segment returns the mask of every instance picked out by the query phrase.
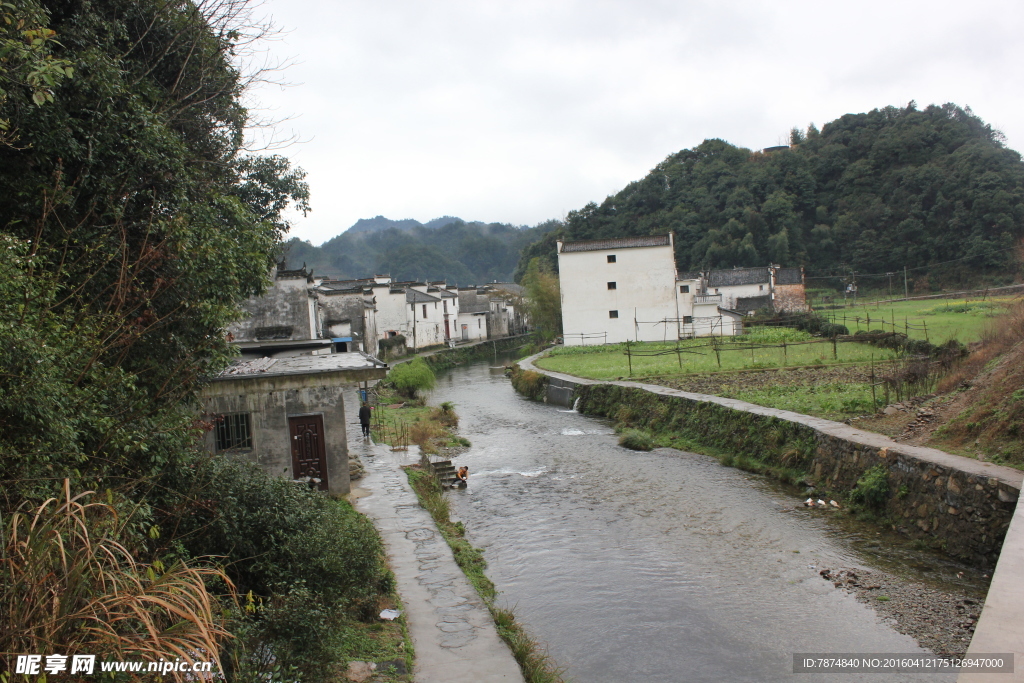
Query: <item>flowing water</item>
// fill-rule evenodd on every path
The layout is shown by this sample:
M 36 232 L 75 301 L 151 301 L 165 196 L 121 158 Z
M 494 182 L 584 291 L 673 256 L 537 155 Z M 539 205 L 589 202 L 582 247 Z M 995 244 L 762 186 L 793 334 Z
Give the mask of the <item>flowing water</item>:
M 501 372 L 480 363 L 457 368 L 441 376 L 430 402 L 453 401 L 461 418 L 460 431 L 474 445 L 456 461 L 470 467 L 470 487 L 451 494 L 453 516 L 464 521 L 471 542 L 486 549 L 488 572 L 506 602 L 570 677 L 578 683 L 640 681 L 914 680 L 915 675 L 851 674 L 825 676 L 792 674 L 792 653 L 921 652 L 914 640 L 881 621 L 871 609 L 819 577 L 821 567 L 862 566 L 871 561 L 856 545 L 864 537 L 837 529 L 814 510 L 794 510 L 794 495 L 761 477 L 722 466 L 710 457 L 667 449 L 644 453 L 622 449 L 608 423 L 517 396 Z M 921 680 L 953 680 L 956 676 L 928 674 Z

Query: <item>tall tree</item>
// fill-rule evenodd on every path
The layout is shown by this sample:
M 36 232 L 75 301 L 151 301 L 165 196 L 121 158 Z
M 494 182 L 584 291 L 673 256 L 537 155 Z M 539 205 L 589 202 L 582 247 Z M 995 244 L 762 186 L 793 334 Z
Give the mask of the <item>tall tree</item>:
M 0 325 L 0 477 L 45 482 L 68 475 L 95 483 L 98 475 L 133 477 L 156 472 L 187 449 L 194 437 L 191 402 L 201 376 L 217 370 L 230 356 L 221 328 L 237 314 L 237 301 L 261 290 L 286 224 L 280 216 L 289 203 L 308 210 L 308 190 L 301 171 L 291 170 L 284 158 L 249 156 L 244 149 L 244 130 L 250 119 L 240 99 L 249 78 L 235 58 L 254 35 L 246 0 L 88 0 L 84 2 L 42 1 L 40 20 L 60 41 L 49 46 L 53 58 L 69 65 L 63 82 L 47 82 L 53 97 L 41 100 L 30 79 L 20 85 L 7 80 L 0 116 L 19 136 L 15 145 L 0 146 L 0 228 L 6 255 Z

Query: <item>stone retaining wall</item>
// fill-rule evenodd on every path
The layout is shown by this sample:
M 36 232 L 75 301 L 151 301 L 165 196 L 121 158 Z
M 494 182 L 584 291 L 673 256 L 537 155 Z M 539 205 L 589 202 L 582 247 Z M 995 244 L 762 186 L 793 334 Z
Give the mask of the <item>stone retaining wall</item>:
M 633 423 L 660 432 L 678 434 L 697 443 L 754 458 L 766 463 L 805 471 L 814 485 L 842 499 L 868 470 L 881 464 L 888 473 L 888 498 L 880 512 L 897 530 L 909 536 L 931 540 L 951 554 L 986 567 L 995 563 L 1016 505 L 1024 474 L 1017 470 L 952 455 L 933 449 L 900 444 L 884 436 L 823 419 L 714 396 L 689 393 L 658 386 L 626 382 L 600 383 L 542 370 L 533 366 L 530 358 L 520 362 L 521 367 L 548 375 L 547 401 L 563 405 L 575 404 L 581 413 L 618 419 L 627 414 Z

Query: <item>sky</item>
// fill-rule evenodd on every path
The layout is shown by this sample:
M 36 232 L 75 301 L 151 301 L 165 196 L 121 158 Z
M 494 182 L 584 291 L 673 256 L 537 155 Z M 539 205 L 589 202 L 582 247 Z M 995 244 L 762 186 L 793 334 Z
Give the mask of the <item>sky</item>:
M 901 0 L 846 2 L 708 0 L 561 0 L 471 1 L 268 0 L 255 10 L 284 32 L 262 45 L 270 62 L 289 65 L 272 77 L 288 84 L 262 83 L 247 94 L 255 115 L 278 123 L 253 132 L 253 147 L 284 155 L 306 171 L 312 194 L 310 214 L 290 216 L 293 235 L 317 245 L 347 229 L 359 218 L 430 219 L 446 215 L 487 222 L 533 225 L 603 199 L 643 176 L 668 155 L 716 137 L 753 150 L 788 142 L 788 130 L 890 105 L 955 103 L 967 107 L 1005 134 L 1010 148 L 1024 148 L 1024 3 L 1001 0 L 962 2 Z

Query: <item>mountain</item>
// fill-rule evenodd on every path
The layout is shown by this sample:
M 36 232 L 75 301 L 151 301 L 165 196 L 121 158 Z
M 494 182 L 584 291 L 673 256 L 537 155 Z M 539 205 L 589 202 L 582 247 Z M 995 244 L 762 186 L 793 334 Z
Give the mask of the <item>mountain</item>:
M 530 259 L 538 256 L 555 267 L 555 241 L 675 233 L 677 263 L 681 269 L 763 265 L 769 261 L 786 266 L 806 266 L 811 273 L 828 275 L 849 273 L 882 274 L 907 269 L 919 289 L 927 289 L 929 277 L 949 282 L 987 275 L 993 282 L 1008 281 L 1019 275 L 1024 233 L 1024 164 L 1019 153 L 1004 146 L 1002 136 L 969 110 L 950 104 L 918 110 L 913 102 L 905 108 L 890 107 L 841 117 L 819 129 L 792 130 L 791 145 L 752 151 L 715 138 L 669 156 L 645 177 L 598 204 L 592 203 L 569 214 L 564 225 L 525 249 L 517 273 L 521 275 Z
M 296 266 L 304 262 L 317 273 L 345 279 L 367 277 L 376 274 L 388 274 L 397 280 L 442 280 L 465 285 L 511 280 L 521 249 L 562 224 L 556 221 L 549 221 L 532 228 L 499 223 L 466 222 L 456 217 L 445 216 L 423 223 L 410 219 L 394 220 L 379 216 L 360 220 L 347 230 L 318 247 L 296 238 L 286 243 L 286 260 Z

